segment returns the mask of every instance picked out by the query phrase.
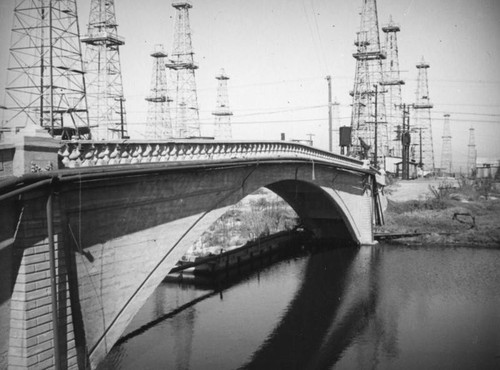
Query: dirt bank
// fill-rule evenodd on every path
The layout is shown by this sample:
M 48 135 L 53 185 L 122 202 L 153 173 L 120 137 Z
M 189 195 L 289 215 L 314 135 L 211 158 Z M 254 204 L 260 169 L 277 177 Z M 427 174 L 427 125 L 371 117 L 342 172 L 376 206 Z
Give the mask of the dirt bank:
M 417 244 L 428 244 L 469 245 L 500 248 L 500 200 L 493 196 L 486 200 L 482 197 L 472 200 L 466 199 L 460 192 L 460 188 L 455 188 L 442 196 L 437 196 L 428 185 L 437 189 L 442 182 L 429 181 L 402 182 L 387 187 L 389 204 L 385 214 L 385 226 L 377 228 L 376 232 L 389 233 L 424 233 L 424 235 L 409 238 L 399 239 L 394 243 Z

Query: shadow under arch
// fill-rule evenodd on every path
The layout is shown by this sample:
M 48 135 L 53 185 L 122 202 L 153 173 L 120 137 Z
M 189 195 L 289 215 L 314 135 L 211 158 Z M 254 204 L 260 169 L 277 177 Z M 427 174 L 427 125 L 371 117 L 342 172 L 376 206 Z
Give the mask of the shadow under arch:
M 369 262 L 366 264 L 366 250 L 355 248 L 343 248 L 315 254 L 309 258 L 303 279 L 303 283 L 290 303 L 285 314 L 266 340 L 245 365 L 239 368 L 244 370 L 259 369 L 320 369 L 331 368 L 340 358 L 359 333 L 364 331 L 374 313 L 378 298 L 378 291 L 372 287 L 378 278 L 377 263 L 379 257 L 377 252 L 370 251 Z
M 312 231 L 316 237 L 326 240 L 334 239 L 349 242 L 357 242 L 354 222 L 350 221 L 345 211 L 333 196 L 320 186 L 313 183 L 301 180 L 284 180 L 264 186 L 285 200 L 295 211 L 306 227 Z

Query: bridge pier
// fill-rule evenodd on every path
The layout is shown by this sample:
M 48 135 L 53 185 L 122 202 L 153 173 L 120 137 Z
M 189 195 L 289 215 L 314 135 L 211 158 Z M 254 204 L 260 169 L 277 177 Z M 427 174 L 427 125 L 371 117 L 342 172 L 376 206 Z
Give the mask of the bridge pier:
M 22 209 L 12 209 L 13 213 L 19 216 L 12 247 L 11 264 L 15 278 L 10 301 L 10 323 L 8 365 L 9 369 L 30 369 L 55 367 L 56 357 L 59 357 L 60 364 L 58 368 L 67 369 L 77 368 L 76 352 L 69 294 L 69 287 L 63 231 L 61 225 L 61 217 L 58 207 L 54 207 L 53 230 L 53 244 L 55 255 L 56 276 L 51 276 L 50 265 L 50 248 L 51 242 L 48 231 L 47 212 L 45 205 L 47 197 L 46 191 L 23 195 Z M 54 278 L 57 299 L 54 303 L 51 283 Z M 54 324 L 56 324 L 59 341 L 55 340 Z M 56 342 L 60 343 L 57 349 L 60 355 L 56 356 Z M 54 321 L 54 308 L 56 312 Z

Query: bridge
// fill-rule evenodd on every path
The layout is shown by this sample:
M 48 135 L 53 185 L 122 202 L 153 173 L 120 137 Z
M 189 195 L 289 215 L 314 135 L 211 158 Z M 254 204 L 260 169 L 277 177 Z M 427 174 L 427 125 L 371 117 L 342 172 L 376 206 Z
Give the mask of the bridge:
M 318 238 L 347 240 L 362 244 L 373 244 L 373 225 L 382 219 L 380 174 L 361 161 L 299 144 L 287 142 L 269 142 L 192 140 L 151 142 L 141 141 L 58 141 L 36 132 L 26 132 L 0 145 L 1 162 L 0 179 L 0 315 L 1 319 L 0 367 L 14 369 L 54 368 L 59 369 L 94 369 L 108 352 L 145 301 L 194 241 L 232 205 L 261 187 L 266 187 L 281 196 L 297 212 L 303 223 Z

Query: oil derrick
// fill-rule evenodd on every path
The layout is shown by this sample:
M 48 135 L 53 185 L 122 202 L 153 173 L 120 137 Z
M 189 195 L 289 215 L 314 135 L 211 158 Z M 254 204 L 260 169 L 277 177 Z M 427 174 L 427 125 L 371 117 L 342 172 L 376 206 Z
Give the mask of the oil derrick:
M 433 106 L 430 101 L 429 96 L 427 70 L 431 66 L 423 60 L 418 64 L 416 66 L 418 73 L 416 96 L 416 102 L 414 105 L 415 112 L 413 129 L 411 133 L 411 142 L 414 144 L 422 142 L 421 146 L 423 170 L 431 172 L 435 171 L 434 154 L 432 135 L 431 117 L 430 110 Z
M 229 108 L 229 104 L 227 82 L 229 78 L 225 73 L 224 69 L 221 69 L 220 74 L 216 76 L 218 83 L 217 96 L 216 109 L 212 113 L 215 117 L 215 122 L 214 135 L 215 139 L 228 140 L 232 138 L 231 121 L 231 117 L 233 114 Z
M 35 1 L 17 0 L 14 11 L 5 101 L 6 110 L 4 118 L 6 127 L 23 127 L 27 124 L 35 124 L 43 127 L 54 135 L 69 138 L 73 135 L 88 137 L 89 125 L 85 89 L 76 0 L 56 1 L 41 0 Z
M 182 138 L 193 137 L 200 137 L 200 132 L 199 114 L 195 76 L 195 71 L 198 67 L 194 60 L 194 54 L 191 39 L 191 32 L 189 18 L 189 9 L 193 7 L 189 1 L 173 1 L 172 6 L 176 9 L 173 49 L 170 60 L 166 65 L 172 72 L 173 94 L 174 107 L 173 111 L 174 115 L 174 136 Z
M 170 115 L 170 102 L 172 101 L 167 94 L 167 77 L 165 64 L 165 60 L 167 56 L 164 52 L 163 45 L 156 45 L 154 52 L 150 54 L 154 58 L 150 95 L 145 99 L 148 103 L 148 113 L 146 127 L 146 139 L 165 139 L 173 137 L 172 126 Z
M 119 47 L 125 44 L 124 38 L 118 36 L 114 0 L 92 0 L 91 4 L 88 28 L 88 33 L 80 40 L 86 44 L 85 58 L 87 82 L 87 98 L 89 106 L 89 115 L 93 138 L 98 140 L 119 139 L 127 136 L 126 117 L 124 106 L 123 87 L 120 60 Z
M 374 158 L 376 152 L 378 157 L 388 154 L 388 138 L 383 89 L 378 88 L 383 79 L 382 69 L 382 62 L 386 57 L 380 46 L 376 0 L 363 0 L 360 29 L 355 44 L 357 51 L 352 55 L 356 60 L 355 82 L 352 93 L 353 99 L 351 120 L 352 134 L 352 143 L 351 154 L 363 158 L 370 157 L 379 163 L 379 158 Z
M 442 144 L 441 167 L 440 165 L 441 170 L 445 173 L 452 173 L 452 158 L 451 143 L 452 135 L 451 137 L 450 123 L 449 119 L 450 115 L 445 113 L 444 118 Z
M 389 155 L 397 157 L 402 157 L 400 136 L 402 111 L 401 112 L 402 96 L 401 87 L 406 83 L 400 77 L 397 37 L 397 33 L 400 31 L 400 27 L 394 23 L 391 16 L 388 24 L 381 28 L 385 35 L 385 52 L 388 58 L 383 62 L 384 74 L 384 78 L 381 84 L 385 87 L 386 93 L 385 101 L 386 105 L 387 123 L 387 128 L 389 139 L 388 143 L 389 147 Z
M 477 154 L 475 144 L 475 133 L 474 128 L 471 127 L 469 130 L 470 131 L 468 149 L 467 170 L 468 176 L 473 177 L 475 176 L 476 170 Z

